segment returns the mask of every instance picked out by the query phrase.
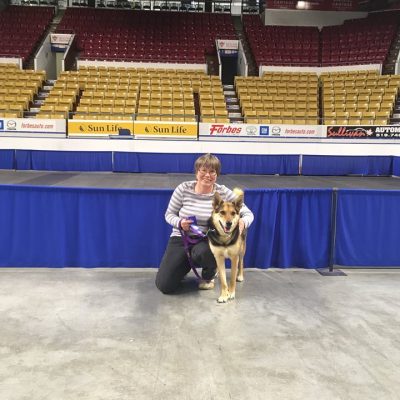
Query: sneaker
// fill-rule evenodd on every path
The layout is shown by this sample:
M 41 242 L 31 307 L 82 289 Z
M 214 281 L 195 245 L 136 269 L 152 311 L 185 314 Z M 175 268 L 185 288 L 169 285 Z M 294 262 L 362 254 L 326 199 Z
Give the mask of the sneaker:
M 202 290 L 209 290 L 214 288 L 215 284 L 215 283 L 214 279 L 213 279 L 209 281 L 203 280 L 199 282 L 198 288 Z

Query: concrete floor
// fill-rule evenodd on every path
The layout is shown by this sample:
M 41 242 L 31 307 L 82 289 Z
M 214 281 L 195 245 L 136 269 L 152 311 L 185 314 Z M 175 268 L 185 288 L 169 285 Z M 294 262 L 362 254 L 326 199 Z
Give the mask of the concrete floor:
M 73 187 L 120 188 L 168 188 L 173 189 L 182 182 L 195 179 L 193 174 L 122 173 L 106 172 L 64 172 L 42 171 L 20 171 L 0 170 L 0 184 L 11 185 L 29 185 Z M 400 190 L 400 179 L 396 177 L 352 176 L 289 176 L 267 175 L 240 175 L 230 174 L 218 176 L 218 183 L 223 184 L 230 188 L 238 187 L 247 188 L 336 188 L 395 190 Z
M 166 296 L 158 292 L 154 286 L 155 270 L 121 269 L 0 269 L 0 400 L 146 400 L 151 399 L 174 400 L 357 400 L 400 399 L 400 312 L 400 274 L 395 270 L 344 270 L 349 276 L 323 277 L 313 270 L 247 270 L 244 283 L 238 288 L 236 301 L 221 305 L 216 303 L 218 289 L 198 292 L 193 274 L 185 280 L 179 294 Z

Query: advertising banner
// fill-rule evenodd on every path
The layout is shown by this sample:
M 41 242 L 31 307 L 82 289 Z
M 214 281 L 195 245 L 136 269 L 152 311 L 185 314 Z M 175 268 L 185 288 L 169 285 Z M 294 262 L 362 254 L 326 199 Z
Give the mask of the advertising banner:
M 51 33 L 50 38 L 51 44 L 54 45 L 68 45 L 73 35 L 71 34 L 65 34 L 55 33 Z
M 389 139 L 400 138 L 400 126 L 327 126 L 327 138 L 348 138 L 352 139 L 356 138 L 379 139 Z
M 144 121 L 134 121 L 134 131 L 135 137 L 172 138 L 185 138 L 183 139 L 192 138 L 190 139 L 197 138 L 198 127 L 196 123 L 184 122 L 175 123 L 171 121 L 172 122 Z
M 259 125 L 253 124 L 235 124 L 213 123 L 199 123 L 199 136 L 226 137 L 259 137 Z
M 273 124 L 275 125 L 267 125 L 268 129 L 264 126 L 260 126 L 260 136 L 285 137 L 294 137 L 313 138 L 317 137 L 319 138 L 326 137 L 326 133 L 324 127 L 320 125 L 279 125 Z
M 82 136 L 87 137 L 89 136 L 102 137 L 113 135 L 126 135 L 124 134 L 133 135 L 133 121 L 129 120 L 125 121 L 121 120 L 68 120 L 68 136 Z
M 238 50 L 239 42 L 238 40 L 226 39 L 217 39 L 218 48 L 220 49 L 229 50 Z
M 12 136 L 35 137 L 66 137 L 66 119 L 44 119 L 22 118 L 0 118 L 0 136 Z
M 73 36 L 72 34 L 51 33 L 50 36 L 50 40 L 51 46 L 53 51 L 57 51 L 62 52 L 66 50 Z
M 199 136 L 220 137 L 240 137 L 255 138 L 280 137 L 325 137 L 326 135 L 325 128 L 319 125 L 270 125 L 248 124 L 234 124 L 212 123 L 199 123 Z

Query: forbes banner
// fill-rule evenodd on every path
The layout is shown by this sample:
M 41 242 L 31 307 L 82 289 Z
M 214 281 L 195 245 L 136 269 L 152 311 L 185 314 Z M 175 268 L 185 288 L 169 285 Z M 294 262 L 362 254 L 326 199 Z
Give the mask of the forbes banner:
M 271 125 L 249 124 L 234 124 L 212 123 L 200 123 L 199 132 L 200 136 L 217 137 L 257 138 L 259 139 L 271 137 L 325 137 L 326 133 L 322 126 L 318 125 Z
M 349 139 L 359 138 L 370 139 L 368 138 L 377 139 L 389 139 L 400 138 L 400 126 L 327 126 L 327 138 L 351 138 Z

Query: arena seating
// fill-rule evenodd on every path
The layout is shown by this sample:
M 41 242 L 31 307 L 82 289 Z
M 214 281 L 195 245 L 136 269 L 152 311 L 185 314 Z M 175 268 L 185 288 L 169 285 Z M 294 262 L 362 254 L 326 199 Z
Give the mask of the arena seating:
M 215 38 L 226 39 L 235 37 L 233 23 L 230 15 L 201 13 L 157 12 L 99 9 L 101 10 L 68 8 L 58 28 L 57 32 L 73 32 L 77 34 L 77 42 L 81 59 L 136 61 L 186 63 L 205 63 L 205 55 L 215 53 Z
M 253 54 L 257 65 L 267 64 L 270 65 L 294 65 L 319 66 L 319 33 L 318 28 L 314 27 L 269 26 L 265 26 L 258 15 L 244 15 L 243 20 L 244 28 Z
M 228 114 L 222 85 L 219 77 L 215 76 L 211 76 L 209 82 L 205 81 L 199 89 L 199 100 L 200 108 L 201 122 L 206 122 L 211 123 L 215 122 L 222 123 L 229 123 Z
M 46 77 L 44 71 L 21 70 L 14 64 L 0 64 L 0 117 L 9 118 L 14 118 L 23 117 L 25 111 L 29 109 L 29 106 L 38 91 L 42 86 Z
M 399 15 L 396 11 L 391 13 L 375 13 L 363 19 L 348 20 L 342 25 L 324 27 L 320 33 L 316 27 L 265 26 L 258 15 L 243 15 L 244 28 L 257 65 L 278 65 L 317 66 L 383 63 L 387 56 L 392 42 L 399 26 Z
M 0 12 L 0 56 L 11 57 L 20 57 L 24 64 L 38 45 L 51 21 L 54 14 L 54 7 L 26 7 L 10 6 Z M 27 23 L 29 27 L 27 30 Z
M 398 28 L 399 22 L 398 14 L 394 12 L 392 13 L 374 13 L 364 19 L 348 20 L 342 25 L 324 27 L 321 32 L 322 65 L 336 65 L 378 63 L 383 63 L 387 56 L 391 44 Z
M 203 79 L 210 78 L 202 71 L 193 72 L 187 71 L 173 71 L 161 73 L 156 70 L 140 74 L 140 89 L 136 121 L 151 120 L 190 122 L 196 122 L 193 88 L 192 83 L 199 82 Z
M 334 124 L 347 125 L 368 125 L 372 124 L 381 125 L 387 125 L 393 110 L 394 104 L 397 97 L 400 84 L 400 75 L 380 75 L 375 71 L 354 71 L 356 72 L 326 73 L 321 76 L 322 90 L 322 104 L 324 123 L 328 125 Z
M 79 84 L 73 79 L 68 79 L 65 77 L 72 77 L 76 75 L 73 71 L 62 73 L 48 96 L 41 107 L 39 112 L 36 116 L 36 118 L 59 118 L 64 119 L 69 117 L 69 112 L 73 111 L 78 97 L 80 93 L 79 88 Z
M 235 86 L 244 117 L 245 123 L 308 124 L 318 124 L 319 111 L 318 100 L 318 78 L 317 74 L 311 73 L 265 73 L 262 78 L 256 77 L 235 77 Z
M 196 122 L 196 112 L 194 94 L 198 94 L 202 98 L 206 98 L 207 94 L 214 96 L 213 118 L 222 118 L 227 116 L 226 106 L 224 102 L 221 82 L 218 77 L 206 75 L 204 71 L 186 70 L 163 70 L 151 68 L 115 68 L 101 66 L 97 67 L 82 67 L 77 71 L 71 71 L 63 72 L 37 115 L 38 118 L 53 117 L 60 117 L 64 118 L 73 111 L 73 119 L 131 119 L 135 113 L 136 120 L 151 120 Z
M 229 119 L 220 77 L 206 75 L 204 71 L 182 70 L 170 70 L 150 68 L 123 68 L 99 66 L 81 67 L 78 71 L 67 71 L 62 73 L 36 116 L 40 118 L 109 119 L 122 119 L 151 120 L 196 122 L 198 114 L 201 122 L 229 123 Z M 387 124 L 392 114 L 400 83 L 400 75 L 378 75 L 377 71 L 354 71 L 350 72 L 323 73 L 319 79 L 315 73 L 286 73 L 268 72 L 261 77 L 235 77 L 235 86 L 245 123 L 307 124 L 350 125 Z M 21 117 L 45 80 L 45 72 L 21 71 L 16 66 L 1 66 L 0 113 L 2 117 Z M 319 83 L 321 88 L 321 103 L 319 99 Z M 195 107 L 198 95 L 199 108 Z
M 77 71 L 67 71 L 62 73 L 36 116 L 38 118 L 116 119 L 154 120 L 196 122 L 198 114 L 201 122 L 229 123 L 229 119 L 220 77 L 206 75 L 204 71 L 145 68 L 123 68 L 99 66 L 82 67 Z M 303 124 L 350 125 L 388 124 L 392 115 L 400 84 L 400 75 L 379 75 L 377 71 L 363 71 L 322 73 L 319 80 L 315 73 L 282 73 L 268 72 L 261 77 L 235 77 L 235 86 L 245 123 Z M 0 117 L 23 117 L 46 78 L 44 71 L 20 70 L 16 65 L 4 64 L 0 66 Z M 319 83 L 321 88 L 321 103 L 319 99 Z M 195 107 L 198 95 L 199 108 Z

